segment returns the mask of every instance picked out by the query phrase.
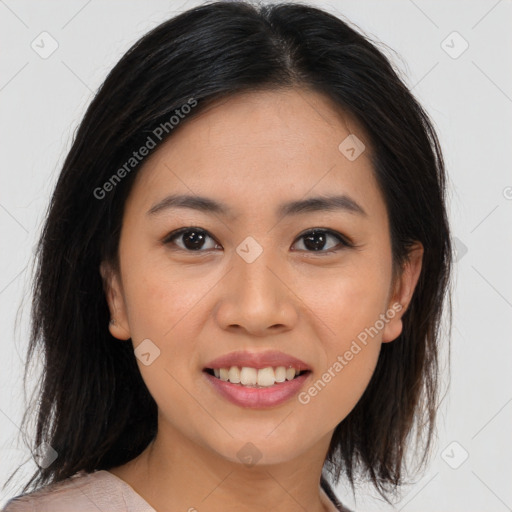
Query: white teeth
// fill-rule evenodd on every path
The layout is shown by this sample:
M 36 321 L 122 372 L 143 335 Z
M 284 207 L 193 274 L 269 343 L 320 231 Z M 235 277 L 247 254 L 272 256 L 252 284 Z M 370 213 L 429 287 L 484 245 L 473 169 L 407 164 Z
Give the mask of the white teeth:
M 257 383 L 259 386 L 263 386 L 265 387 L 273 385 L 275 382 L 275 376 L 274 371 L 272 367 L 268 367 L 263 369 L 258 370 L 257 379 Z
M 295 369 L 293 368 L 290 368 L 286 369 L 286 380 L 291 380 L 295 377 L 296 373 Z
M 229 370 L 228 374 L 229 380 L 232 383 L 240 383 L 241 381 L 241 377 L 239 368 L 235 366 L 232 366 Z
M 275 381 L 279 383 L 284 382 L 286 379 L 286 368 L 282 366 L 275 368 Z
M 280 366 L 275 368 L 271 367 L 267 367 L 259 370 L 251 367 L 244 367 L 240 368 L 235 366 L 228 368 L 213 369 L 214 375 L 221 380 L 252 387 L 269 387 L 276 383 L 280 383 L 294 379 L 299 372 L 294 368 L 287 368 Z
M 256 385 L 257 383 L 257 378 L 258 370 L 251 368 L 247 367 L 243 367 L 241 370 L 240 375 L 240 383 L 244 385 Z

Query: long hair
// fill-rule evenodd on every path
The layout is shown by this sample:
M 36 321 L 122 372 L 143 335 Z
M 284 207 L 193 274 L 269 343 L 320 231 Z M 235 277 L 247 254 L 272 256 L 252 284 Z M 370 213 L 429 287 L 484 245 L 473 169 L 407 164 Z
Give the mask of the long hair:
M 366 475 L 384 498 L 402 485 L 405 456 L 411 433 L 417 427 L 416 451 L 425 463 L 434 431 L 439 398 L 438 356 L 444 306 L 448 299 L 452 248 L 445 204 L 446 177 L 441 149 L 432 122 L 382 52 L 369 39 L 342 20 L 317 8 L 296 4 L 253 5 L 245 2 L 215 2 L 193 8 L 157 26 L 134 44 L 111 71 L 90 104 L 77 131 L 54 190 L 37 247 L 27 365 L 34 355 L 43 354 L 43 370 L 37 396 L 24 415 L 23 423 L 37 414 L 36 434 L 31 451 L 46 442 L 59 456 L 49 465 L 41 464 L 22 492 L 66 479 L 80 470 L 91 472 L 124 464 L 141 453 L 157 433 L 157 407 L 140 375 L 131 344 L 118 342 L 108 331 L 109 311 L 98 266 L 104 259 L 118 269 L 118 247 L 124 204 L 143 160 L 127 169 L 126 164 L 158 126 L 169 126 L 169 119 L 185 105 L 195 102 L 180 126 L 214 102 L 240 92 L 294 87 L 317 91 L 357 118 L 368 134 L 373 151 L 373 169 L 388 210 L 394 267 L 401 269 L 413 241 L 420 241 L 424 247 L 422 270 L 410 305 L 403 318 L 403 330 L 396 342 L 383 344 L 374 375 L 357 405 L 335 429 L 324 466 L 338 483 L 341 473 L 346 474 L 353 488 L 356 475 Z M 162 131 L 156 147 L 174 135 L 172 128 Z M 123 179 L 113 182 L 111 177 L 124 167 Z

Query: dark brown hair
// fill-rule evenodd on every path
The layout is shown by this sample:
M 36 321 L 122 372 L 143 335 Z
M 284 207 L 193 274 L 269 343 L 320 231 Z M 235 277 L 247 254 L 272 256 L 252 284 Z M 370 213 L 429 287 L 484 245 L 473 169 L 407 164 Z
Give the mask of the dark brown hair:
M 438 404 L 438 358 L 442 313 L 448 294 L 452 250 L 445 203 L 445 170 L 440 146 L 430 119 L 377 46 L 343 20 L 316 8 L 293 4 L 254 5 L 243 2 L 216 2 L 193 8 L 159 25 L 136 43 L 114 67 L 92 101 L 78 129 L 55 188 L 38 245 L 33 291 L 31 336 L 27 356 L 27 373 L 32 356 L 42 352 L 44 368 L 36 402 L 25 412 L 24 425 L 37 407 L 37 427 L 31 450 L 46 441 L 59 455 L 48 467 L 40 467 L 23 491 L 67 478 L 82 469 L 87 472 L 122 465 L 141 453 L 157 432 L 157 408 L 140 375 L 131 344 L 118 342 L 108 331 L 109 312 L 99 271 L 100 261 L 107 260 L 117 269 L 118 246 L 124 204 L 141 164 L 135 165 L 102 199 L 95 194 L 163 122 L 192 98 L 197 104 L 181 123 L 185 123 L 215 101 L 250 90 L 296 87 L 318 91 L 359 121 L 368 135 L 373 152 L 374 171 L 388 210 L 393 261 L 400 270 L 414 241 L 424 245 L 422 272 L 409 307 L 403 317 L 403 331 L 395 342 L 383 344 L 374 375 L 357 405 L 335 429 L 324 467 L 337 481 L 344 472 L 353 487 L 357 474 L 369 478 L 385 499 L 402 484 L 405 455 L 411 432 L 417 427 L 417 452 L 425 463 L 433 435 Z M 170 129 L 158 142 L 157 147 L 174 133 Z M 322 476 L 324 489 L 330 487 Z

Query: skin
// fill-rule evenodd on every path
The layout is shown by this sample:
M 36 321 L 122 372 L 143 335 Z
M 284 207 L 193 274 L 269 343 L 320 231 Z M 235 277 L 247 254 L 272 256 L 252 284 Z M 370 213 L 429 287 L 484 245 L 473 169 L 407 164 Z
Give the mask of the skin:
M 120 241 L 120 274 L 113 273 L 105 262 L 100 267 L 114 324 L 108 327 L 115 338 L 131 341 L 135 349 L 147 337 L 160 349 L 160 355 L 147 367 L 137 359 L 140 372 L 159 409 L 157 437 L 139 457 L 110 471 L 128 483 L 157 511 L 183 511 L 193 507 L 201 511 L 323 511 L 318 481 L 334 429 L 356 405 L 374 372 L 382 343 L 392 342 L 401 334 L 402 319 L 420 275 L 423 247 L 416 243 L 400 277 L 393 282 L 388 216 L 382 195 L 373 176 L 368 138 L 352 116 L 342 114 L 321 94 L 299 89 L 247 93 L 229 98 L 184 123 L 148 160 L 138 175 L 126 204 Z M 397 303 L 403 307 L 307 405 L 294 398 L 279 406 L 254 411 L 230 403 L 213 391 L 201 371 L 212 358 L 240 349 L 261 352 L 274 348 L 302 359 L 314 369 L 308 380 L 309 387 L 349 349 L 353 340 Z M 334 193 L 347 194 L 365 210 L 366 216 L 342 210 L 311 212 L 277 218 L 274 211 L 281 202 Z M 165 210 L 152 217 L 145 212 L 170 193 L 201 195 L 226 204 L 234 211 L 234 218 L 187 209 Z M 313 228 L 330 229 L 350 239 L 357 247 L 341 247 L 338 240 L 329 236 L 320 251 L 309 250 L 302 235 Z M 190 226 L 202 228 L 207 235 L 201 252 L 188 250 L 183 235 L 166 245 L 161 242 L 171 231 Z M 366 144 L 366 150 L 352 162 L 337 147 L 352 132 Z M 254 238 L 264 251 L 253 263 L 247 263 L 235 250 L 248 235 Z M 250 441 L 262 455 L 256 466 L 246 467 L 236 453 Z

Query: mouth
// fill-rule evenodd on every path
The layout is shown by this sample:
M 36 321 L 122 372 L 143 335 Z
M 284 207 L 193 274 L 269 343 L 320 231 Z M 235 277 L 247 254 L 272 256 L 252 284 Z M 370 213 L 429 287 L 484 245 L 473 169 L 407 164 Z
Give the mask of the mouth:
M 298 371 L 294 368 L 276 367 L 278 368 L 268 367 L 260 369 L 245 367 L 231 367 L 229 368 L 205 368 L 202 372 L 208 385 L 220 397 L 239 407 L 253 409 L 266 409 L 283 405 L 292 400 L 309 381 L 312 374 L 312 370 L 304 370 Z
M 313 367 L 299 358 L 283 352 L 274 350 L 261 351 L 257 352 L 244 350 L 240 350 L 220 356 L 213 360 L 206 363 L 202 370 L 203 375 L 207 384 L 216 395 L 240 407 L 258 409 L 279 406 L 288 402 L 302 390 L 313 377 Z
M 202 371 L 219 381 L 223 381 L 242 388 L 251 388 L 258 389 L 269 388 L 279 386 L 302 377 L 301 381 L 312 371 L 308 370 L 301 370 L 293 367 L 287 368 L 283 366 L 269 367 L 258 369 L 250 367 L 242 367 L 232 366 L 228 368 L 206 368 Z

